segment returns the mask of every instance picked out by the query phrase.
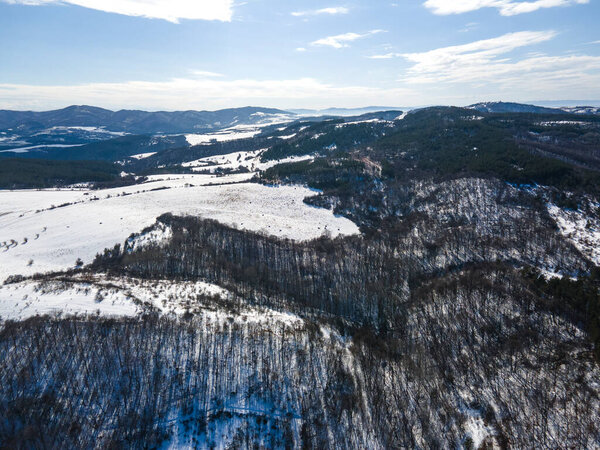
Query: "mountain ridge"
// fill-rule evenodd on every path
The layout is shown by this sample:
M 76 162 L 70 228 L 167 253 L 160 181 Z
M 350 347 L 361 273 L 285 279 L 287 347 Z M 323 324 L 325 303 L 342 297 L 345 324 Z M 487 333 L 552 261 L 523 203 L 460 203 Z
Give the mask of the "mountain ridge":
M 34 131 L 52 127 L 67 126 L 91 126 L 103 128 L 112 131 L 140 134 L 149 133 L 175 133 L 194 132 L 244 124 L 254 124 L 264 122 L 265 118 L 278 116 L 294 117 L 293 113 L 279 109 L 247 106 L 239 108 L 230 108 L 214 111 L 197 111 L 193 110 L 177 111 L 157 111 L 153 112 L 131 109 L 125 109 L 114 111 L 87 105 L 72 105 L 65 108 L 48 111 L 26 111 L 0 110 L 0 130 L 8 130 L 16 128 L 20 131 Z

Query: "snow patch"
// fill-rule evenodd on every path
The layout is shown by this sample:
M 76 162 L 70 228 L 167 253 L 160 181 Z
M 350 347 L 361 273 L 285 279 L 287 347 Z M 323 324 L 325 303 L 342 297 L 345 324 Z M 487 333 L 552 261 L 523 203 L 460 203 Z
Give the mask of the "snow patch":
M 547 207 L 548 212 L 555 221 L 562 235 L 568 239 L 580 252 L 591 260 L 597 265 L 600 265 L 600 222 L 597 218 L 588 216 L 580 211 L 569 210 L 560 208 L 554 204 L 548 202 Z
M 209 144 L 215 142 L 224 142 L 242 139 L 252 138 L 262 131 L 259 129 L 254 129 L 247 131 L 236 131 L 231 129 L 229 130 L 225 130 L 221 132 L 209 134 L 186 134 L 185 137 L 188 143 L 192 146 Z
M 147 152 L 149 153 L 144 153 L 133 155 L 130 157 L 138 160 L 145 159 L 154 155 L 158 153 L 156 152 Z
M 132 252 L 152 245 L 162 246 L 165 245 L 169 242 L 173 235 L 172 229 L 164 224 L 158 223 L 148 231 L 131 237 L 127 241 L 128 250 Z
M 16 148 L 5 150 L 0 151 L 0 153 L 4 152 L 25 153 L 32 150 L 43 148 L 64 148 L 79 147 L 85 144 L 73 144 L 69 145 L 61 144 L 45 144 L 43 145 L 39 145 L 24 147 Z
M 471 438 L 472 444 L 472 448 L 479 449 L 481 445 L 488 437 L 494 435 L 494 429 L 486 425 L 481 415 L 480 411 L 471 409 L 464 410 L 468 417 L 464 425 L 466 430 L 467 437 Z

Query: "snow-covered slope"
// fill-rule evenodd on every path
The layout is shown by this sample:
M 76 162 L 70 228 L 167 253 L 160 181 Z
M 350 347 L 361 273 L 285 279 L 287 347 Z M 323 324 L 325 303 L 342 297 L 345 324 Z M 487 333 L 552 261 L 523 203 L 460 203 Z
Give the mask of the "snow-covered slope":
M 327 230 L 333 235 L 358 233 L 358 227 L 348 219 L 337 217 L 329 210 L 309 206 L 303 202 L 303 198 L 316 194 L 309 189 L 298 186 L 268 186 L 245 182 L 251 174 L 239 174 L 226 177 L 199 175 L 154 176 L 148 183 L 121 188 L 101 191 L 72 190 L 12 191 L 0 191 L 0 281 L 12 274 L 28 274 L 66 269 L 74 266 L 78 257 L 88 264 L 97 253 L 108 247 L 123 243 L 128 236 L 153 224 L 158 216 L 168 212 L 179 215 L 190 215 L 214 219 L 228 225 L 281 237 L 302 240 L 317 238 Z
M 559 108 L 566 112 L 577 114 L 600 114 L 600 107 L 594 106 L 576 106 L 572 107 L 565 107 Z
M 561 208 L 553 204 L 548 204 L 547 207 L 549 213 L 555 221 L 562 235 L 570 241 L 580 252 L 591 260 L 597 265 L 600 265 L 600 220 L 590 216 L 578 210 L 577 211 Z
M 87 283 L 73 285 L 56 282 L 44 282 L 40 283 L 28 282 L 15 283 L 17 284 L 0 285 L 0 320 L 23 320 L 38 315 L 50 315 L 59 314 L 64 316 L 77 315 L 130 316 L 134 316 L 143 309 L 120 290 L 110 289 L 105 290 Z
M 232 294 L 222 287 L 201 281 L 148 280 L 139 278 L 110 276 L 103 274 L 79 274 L 68 278 L 58 277 L 40 281 L 26 280 L 22 282 L 0 285 L 0 323 L 4 320 L 25 320 L 36 315 L 58 315 L 65 317 L 74 315 L 116 317 L 133 317 L 145 312 L 158 311 L 164 314 L 180 316 L 186 314 L 190 314 L 203 316 L 215 322 L 236 321 L 242 323 L 251 322 L 256 323 L 274 320 L 292 325 L 302 321 L 297 316 L 263 307 L 245 307 L 233 314 L 224 309 L 218 302 L 230 300 Z
M 313 155 L 294 156 L 282 159 L 263 162 L 260 160 L 260 156 L 266 150 L 236 152 L 222 155 L 211 156 L 188 162 L 182 164 L 182 167 L 191 168 L 195 171 L 214 172 L 218 169 L 223 170 L 233 170 L 246 169 L 252 172 L 262 171 L 279 164 L 285 163 L 296 162 L 314 159 Z
M 251 138 L 261 133 L 264 128 L 272 125 L 288 123 L 296 117 L 288 114 L 272 114 L 268 115 L 259 113 L 252 114 L 256 122 L 251 125 L 245 124 L 236 125 L 213 133 L 195 134 L 189 134 L 185 135 L 186 139 L 191 146 L 200 145 L 215 142 L 225 142 L 234 140 Z

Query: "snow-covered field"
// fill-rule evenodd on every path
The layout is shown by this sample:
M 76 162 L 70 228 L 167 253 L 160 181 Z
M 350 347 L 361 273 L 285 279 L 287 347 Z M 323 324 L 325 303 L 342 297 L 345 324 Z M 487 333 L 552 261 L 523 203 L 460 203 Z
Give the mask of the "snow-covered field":
M 214 142 L 225 142 L 240 139 L 252 138 L 261 132 L 260 128 L 252 127 L 248 129 L 230 129 L 208 134 L 189 134 L 185 135 L 187 142 L 192 146 L 211 143 Z
M 0 282 L 13 274 L 29 275 L 42 272 L 63 270 L 74 266 L 79 257 L 86 263 L 91 262 L 97 253 L 116 244 L 122 244 L 130 235 L 155 223 L 156 217 L 168 212 L 179 215 L 190 215 L 217 220 L 230 226 L 285 238 L 304 240 L 316 238 L 327 232 L 333 236 L 359 233 L 358 227 L 348 219 L 335 216 L 332 211 L 307 205 L 302 200 L 316 193 L 302 186 L 268 186 L 246 182 L 253 174 L 238 174 L 230 176 L 190 175 L 153 176 L 148 183 L 101 191 L 76 190 L 0 191 Z
M 265 127 L 278 124 L 290 123 L 296 116 L 285 114 L 272 114 L 266 115 L 262 113 L 256 113 L 252 115 L 258 117 L 265 116 L 260 122 L 252 125 L 236 125 L 213 133 L 195 134 L 185 134 L 186 139 L 191 146 L 206 144 L 213 142 L 225 142 L 234 140 L 251 138 L 259 134 Z
M 260 155 L 266 150 L 264 150 L 238 152 L 222 155 L 211 156 L 188 162 L 182 164 L 183 167 L 191 168 L 195 171 L 208 171 L 213 172 L 219 169 L 229 169 L 236 170 L 244 168 L 252 172 L 262 171 L 279 164 L 292 162 L 296 162 L 315 159 L 313 155 L 294 156 L 278 160 L 263 162 L 260 161 Z

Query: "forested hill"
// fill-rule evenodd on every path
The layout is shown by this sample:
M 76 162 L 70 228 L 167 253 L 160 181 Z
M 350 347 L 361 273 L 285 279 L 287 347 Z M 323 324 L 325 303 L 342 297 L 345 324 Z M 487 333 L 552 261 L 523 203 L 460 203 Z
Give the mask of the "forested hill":
M 165 111 L 153 112 L 134 110 L 126 110 L 112 111 L 96 107 L 84 106 L 72 106 L 58 110 L 40 112 L 0 110 L 0 130 L 13 129 L 21 133 L 34 130 L 39 130 L 55 127 L 96 127 L 118 132 L 125 132 L 133 134 L 194 132 L 200 130 L 224 128 L 235 125 L 258 123 L 266 117 L 281 115 L 293 116 L 293 114 L 278 109 L 251 107 L 226 109 L 215 111 L 183 111 L 169 112 Z

